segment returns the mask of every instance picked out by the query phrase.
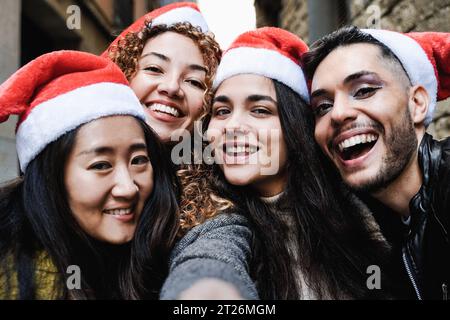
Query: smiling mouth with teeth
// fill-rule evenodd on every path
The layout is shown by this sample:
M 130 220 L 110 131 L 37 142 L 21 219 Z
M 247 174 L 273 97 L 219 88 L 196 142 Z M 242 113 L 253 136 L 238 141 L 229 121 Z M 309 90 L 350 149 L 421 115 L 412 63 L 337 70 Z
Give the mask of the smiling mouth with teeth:
M 260 149 L 259 148 L 255 146 L 243 145 L 239 146 L 223 144 L 223 151 L 229 156 L 237 157 L 240 156 L 246 156 L 254 153 L 258 151 Z
M 356 159 L 363 156 L 369 152 L 374 146 L 378 140 L 378 135 L 374 134 L 359 134 L 344 140 L 338 144 L 335 148 L 337 151 L 339 156 L 345 161 L 350 160 Z
M 167 114 L 172 116 L 178 118 L 182 116 L 181 112 L 177 109 L 173 107 L 162 104 L 156 103 L 154 103 L 149 106 L 143 105 L 147 108 L 148 108 L 153 111 L 156 112 Z
M 127 208 L 125 209 L 120 209 L 104 210 L 103 212 L 106 214 L 118 216 L 123 216 L 132 214 L 132 208 Z

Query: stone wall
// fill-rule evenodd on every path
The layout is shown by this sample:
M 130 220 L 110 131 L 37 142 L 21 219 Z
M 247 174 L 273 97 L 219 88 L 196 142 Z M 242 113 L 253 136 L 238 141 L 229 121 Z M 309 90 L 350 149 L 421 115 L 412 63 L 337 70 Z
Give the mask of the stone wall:
M 298 35 L 300 37 L 306 42 L 310 41 L 309 40 L 308 15 L 308 8 L 306 0 L 281 0 L 282 8 L 279 14 L 279 21 L 280 27 Z
M 267 26 L 277 26 L 296 34 L 306 41 L 308 41 L 308 0 L 277 0 L 273 1 L 267 0 L 255 0 L 256 18 L 256 24 L 258 27 Z
M 438 104 L 437 108 L 435 113 L 433 122 L 428 129 L 428 132 L 432 134 L 435 138 L 440 139 L 450 136 L 450 101 L 448 98 L 447 100 Z
M 369 27 L 376 25 L 381 28 L 405 32 L 412 31 L 425 31 L 430 30 L 446 32 L 450 32 L 450 0 L 359 0 L 349 1 L 350 22 L 360 27 Z M 374 19 L 378 21 L 374 24 Z

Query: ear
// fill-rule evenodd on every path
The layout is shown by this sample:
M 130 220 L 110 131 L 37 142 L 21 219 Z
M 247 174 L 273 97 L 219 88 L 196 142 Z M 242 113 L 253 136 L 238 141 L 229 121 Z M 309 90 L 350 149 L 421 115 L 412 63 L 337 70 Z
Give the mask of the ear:
M 411 86 L 410 90 L 409 107 L 411 116 L 413 121 L 415 125 L 419 124 L 423 124 L 427 114 L 430 102 L 430 97 L 427 91 L 422 85 Z

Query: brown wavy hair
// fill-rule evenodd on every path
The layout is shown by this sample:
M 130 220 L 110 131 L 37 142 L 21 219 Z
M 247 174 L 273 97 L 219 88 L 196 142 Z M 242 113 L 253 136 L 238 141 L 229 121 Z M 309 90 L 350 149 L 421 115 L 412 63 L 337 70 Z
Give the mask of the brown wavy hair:
M 232 201 L 218 196 L 218 192 L 212 186 L 211 182 L 213 178 L 212 169 L 212 165 L 200 164 L 195 165 L 185 165 L 177 171 L 177 175 L 183 188 L 182 193 L 180 207 L 180 230 L 178 235 L 181 236 L 196 225 L 198 225 L 220 213 L 226 212 L 235 207 Z
M 213 95 L 212 84 L 222 53 L 219 45 L 211 33 L 204 33 L 198 28 L 187 22 L 179 23 L 170 26 L 162 25 L 152 26 L 151 21 L 147 21 L 144 28 L 138 32 L 131 32 L 108 49 L 109 58 L 119 66 L 129 81 L 134 77 L 138 69 L 138 63 L 144 47 L 148 40 L 168 31 L 176 32 L 193 40 L 197 45 L 200 51 L 207 70 L 205 80 L 206 88 L 204 94 L 202 119 L 209 111 Z M 182 189 L 180 208 L 180 229 L 178 233 L 180 237 L 192 228 L 210 218 L 233 207 L 233 203 L 218 196 L 211 186 L 212 174 L 211 165 L 203 164 L 184 164 L 178 168 L 177 173 Z

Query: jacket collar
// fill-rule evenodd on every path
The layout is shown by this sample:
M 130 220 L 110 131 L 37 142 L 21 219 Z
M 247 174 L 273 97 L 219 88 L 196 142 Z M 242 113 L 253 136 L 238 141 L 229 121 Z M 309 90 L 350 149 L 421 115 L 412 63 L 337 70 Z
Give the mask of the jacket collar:
M 440 145 L 434 140 L 432 136 L 427 133 L 426 132 L 419 146 L 418 155 L 419 167 L 421 171 L 423 179 L 422 185 L 418 192 L 410 201 L 409 205 L 411 216 L 411 232 L 416 233 L 421 226 L 426 218 L 426 213 L 430 211 L 431 206 L 433 186 L 433 181 L 437 178 L 442 152 Z

